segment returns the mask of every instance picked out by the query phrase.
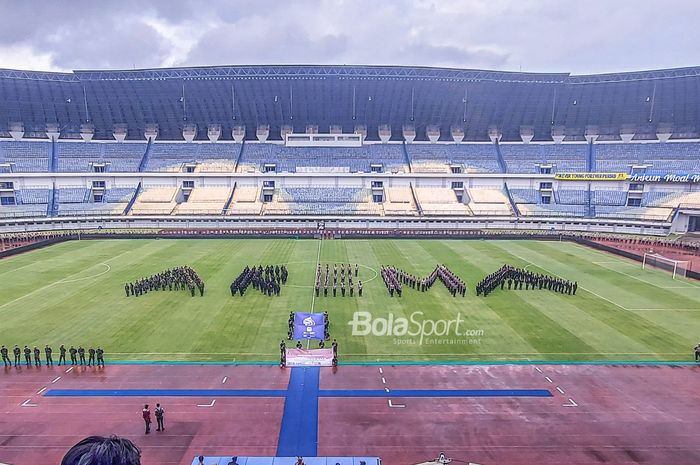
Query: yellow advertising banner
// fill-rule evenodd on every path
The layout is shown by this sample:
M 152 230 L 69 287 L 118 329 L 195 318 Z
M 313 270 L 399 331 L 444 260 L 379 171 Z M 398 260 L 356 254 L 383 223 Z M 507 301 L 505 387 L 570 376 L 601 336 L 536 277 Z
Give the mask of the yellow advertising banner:
M 627 173 L 594 173 L 582 172 L 561 172 L 555 174 L 555 180 L 584 181 L 625 181 L 628 177 Z

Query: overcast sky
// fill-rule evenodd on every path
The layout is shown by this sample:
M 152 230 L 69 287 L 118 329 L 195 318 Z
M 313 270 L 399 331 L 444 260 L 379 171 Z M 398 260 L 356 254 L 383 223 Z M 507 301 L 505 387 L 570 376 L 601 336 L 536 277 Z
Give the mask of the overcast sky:
M 163 0 L 0 0 L 0 68 L 66 71 L 77 69 L 119 69 L 236 64 L 366 64 L 439 66 L 501 70 L 585 74 L 700 65 L 700 0 L 255 0 Z

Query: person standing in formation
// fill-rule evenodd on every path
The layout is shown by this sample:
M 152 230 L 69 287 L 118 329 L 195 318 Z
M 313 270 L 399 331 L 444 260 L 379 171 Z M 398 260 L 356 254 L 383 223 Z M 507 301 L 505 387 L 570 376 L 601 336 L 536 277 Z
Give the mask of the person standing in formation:
M 52 352 L 52 348 L 47 344 L 44 349 L 46 358 L 46 366 L 53 366 Z

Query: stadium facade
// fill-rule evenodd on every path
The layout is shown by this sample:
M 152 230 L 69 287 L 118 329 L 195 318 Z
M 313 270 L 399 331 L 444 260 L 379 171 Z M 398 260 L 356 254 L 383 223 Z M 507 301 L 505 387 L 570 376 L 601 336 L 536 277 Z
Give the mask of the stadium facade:
M 700 230 L 700 67 L 585 76 L 413 67 L 348 66 L 233 66 L 219 67 L 54 73 L 0 69 L 0 228 L 5 231 L 117 227 L 198 228 L 315 227 L 320 219 L 330 228 L 375 229 L 548 229 L 662 234 Z

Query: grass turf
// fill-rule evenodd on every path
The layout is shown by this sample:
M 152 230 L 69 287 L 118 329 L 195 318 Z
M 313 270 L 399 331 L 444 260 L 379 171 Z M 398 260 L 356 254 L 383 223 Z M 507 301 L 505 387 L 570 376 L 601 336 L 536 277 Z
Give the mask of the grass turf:
M 279 340 L 286 337 L 288 311 L 329 311 L 332 337 L 338 338 L 342 361 L 515 361 L 532 360 L 593 361 L 690 360 L 691 349 L 700 337 L 700 284 L 686 280 L 674 280 L 665 272 L 641 269 L 640 264 L 567 242 L 459 240 L 340 240 L 324 241 L 277 239 L 213 240 L 88 240 L 63 243 L 0 261 L 0 342 L 7 346 L 52 344 L 56 352 L 59 344 L 103 345 L 109 360 L 276 361 Z M 375 317 L 407 317 L 419 310 L 429 319 L 454 319 L 458 312 L 464 321 L 461 328 L 482 331 L 481 336 L 435 338 L 443 344 L 397 344 L 411 338 L 386 336 L 352 336 L 349 323 L 355 311 L 370 311 Z M 485 298 L 474 296 L 473 284 L 505 263 L 578 281 L 580 289 L 575 297 L 547 291 L 497 291 Z M 420 276 L 428 275 L 437 263 L 444 263 L 468 284 L 467 298 L 453 298 L 439 281 L 426 294 L 406 288 L 402 298 L 390 298 L 377 272 L 382 264 L 393 265 Z M 191 298 L 187 292 L 154 292 L 138 298 L 125 298 L 124 283 L 176 265 L 191 265 L 206 282 L 206 296 Z M 360 263 L 360 278 L 365 284 L 363 298 L 313 298 L 313 286 L 315 263 Z M 280 297 L 263 296 L 250 288 L 244 297 L 230 297 L 228 285 L 246 264 L 287 264 L 291 276 Z

